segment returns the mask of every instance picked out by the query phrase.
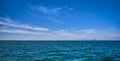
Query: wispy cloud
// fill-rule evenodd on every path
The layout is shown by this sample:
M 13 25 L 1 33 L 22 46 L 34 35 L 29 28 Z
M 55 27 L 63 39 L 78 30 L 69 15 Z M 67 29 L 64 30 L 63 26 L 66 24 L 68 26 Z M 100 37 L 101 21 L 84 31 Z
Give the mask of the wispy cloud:
M 21 34 L 25 34 L 38 35 L 43 35 L 45 33 L 43 32 L 38 32 L 30 31 L 22 30 L 14 29 L 16 30 L 11 29 L 13 30 L 9 29 L 0 29 L 0 32 L 5 33 L 14 33 Z
M 35 39 L 42 40 L 42 39 L 47 40 L 77 40 L 75 39 L 79 40 L 83 40 L 88 39 L 88 40 L 93 39 L 120 39 L 120 35 L 118 31 L 118 34 L 115 30 L 117 29 L 114 29 L 114 32 L 113 30 L 111 31 L 105 31 L 94 29 L 90 28 L 92 29 L 86 29 L 78 30 L 70 31 L 62 29 L 63 30 L 55 30 L 57 31 L 52 30 L 48 30 L 48 28 L 38 27 L 27 25 L 23 24 L 19 24 L 15 22 L 13 22 L 15 21 L 11 19 L 7 17 L 7 18 L 0 17 L 0 25 L 3 25 L 3 27 L 5 26 L 9 26 L 6 28 L 0 28 L 0 33 L 7 33 L 14 34 L 18 34 L 22 35 L 20 34 L 25 34 L 29 36 L 30 35 L 32 35 L 32 38 L 29 39 Z M 21 38 L 28 39 L 30 38 L 29 37 L 27 38 L 21 36 L 20 38 L 18 36 L 19 40 Z M 7 36 L 8 35 L 4 36 L 7 37 Z M 4 39 L 2 38 L 0 38 L 0 39 Z M 80 32 L 77 32 L 78 31 Z
M 92 33 L 96 33 L 96 30 L 94 29 L 83 29 L 85 30 L 81 30 L 85 33 L 92 34 Z
M 114 39 L 112 40 L 116 39 L 120 40 L 120 34 L 112 33 L 114 34 L 110 34 L 108 38 L 110 39 Z
M 120 35 L 116 34 L 111 34 L 110 37 L 120 37 Z
M 36 10 L 38 10 L 38 11 L 51 16 L 59 16 L 57 15 L 61 14 L 61 12 L 65 10 L 64 7 L 50 7 L 40 6 L 36 6 Z
M 11 33 L 12 35 L 12 33 L 16 34 L 14 33 L 19 34 L 26 34 L 27 36 L 27 33 L 29 37 L 30 34 L 32 37 L 32 38 L 27 37 L 29 38 L 24 38 L 26 37 L 28 36 L 23 37 L 22 36 L 17 38 L 29 39 L 27 40 L 31 39 L 44 40 L 77 40 L 75 39 L 80 40 L 91 40 L 95 39 L 99 40 L 104 39 L 102 40 L 108 39 L 106 40 L 111 39 L 109 40 L 113 39 L 120 39 L 119 36 L 120 38 L 120 35 L 118 34 L 112 34 L 108 33 L 110 34 L 98 33 L 90 34 L 92 33 L 88 34 L 90 33 L 86 33 L 82 32 L 83 31 L 81 30 L 78 31 L 82 31 L 81 32 L 75 33 L 77 30 L 73 32 L 68 31 L 64 30 L 59 30 L 46 32 L 42 32 L 30 31 L 15 29 L 10 30 L 12 29 L 0 29 L 0 32 L 5 33 Z M 98 31 L 97 29 L 96 31 Z M 7 38 L 7 35 L 6 36 Z
M 13 21 L 13 20 L 5 18 L 0 17 L 0 25 L 3 25 L 11 27 L 20 28 L 33 30 L 38 31 L 48 31 L 48 28 L 46 28 L 35 26 L 31 26 L 23 24 L 17 24 L 9 21 Z
M 63 30 L 59 30 L 57 31 L 53 31 L 53 33 L 59 36 L 63 37 L 67 37 L 68 38 L 74 36 L 72 35 L 75 35 L 70 32 Z
M 41 13 L 45 15 L 46 19 L 53 22 L 59 23 L 59 21 L 58 16 L 62 14 L 64 13 L 62 12 L 66 13 L 63 11 L 72 10 L 73 10 L 73 8 L 63 7 L 48 7 L 41 5 L 38 5 L 34 6 L 30 6 L 30 10 L 31 8 L 32 10 L 41 14 Z
M 57 20 L 56 15 L 58 15 L 58 12 L 63 8 L 51 8 L 40 5 L 36 5 L 38 6 L 30 6 L 30 9 L 34 11 L 32 12 L 37 12 L 39 15 L 39 13 L 44 15 L 46 19 L 50 21 L 58 23 L 56 22 L 58 22 L 58 18 Z

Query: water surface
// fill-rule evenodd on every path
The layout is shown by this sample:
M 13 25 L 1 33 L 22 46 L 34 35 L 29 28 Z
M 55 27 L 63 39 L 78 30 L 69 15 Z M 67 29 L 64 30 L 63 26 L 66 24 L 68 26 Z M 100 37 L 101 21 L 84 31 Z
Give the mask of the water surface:
M 0 61 L 120 61 L 120 41 L 0 41 Z

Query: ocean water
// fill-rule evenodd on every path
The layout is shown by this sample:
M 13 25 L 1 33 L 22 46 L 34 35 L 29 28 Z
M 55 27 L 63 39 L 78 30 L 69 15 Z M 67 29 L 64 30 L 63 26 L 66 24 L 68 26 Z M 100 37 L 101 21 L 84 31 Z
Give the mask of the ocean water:
M 120 41 L 77 41 L 73 40 L 75 41 L 0 41 L 0 61 L 120 61 Z

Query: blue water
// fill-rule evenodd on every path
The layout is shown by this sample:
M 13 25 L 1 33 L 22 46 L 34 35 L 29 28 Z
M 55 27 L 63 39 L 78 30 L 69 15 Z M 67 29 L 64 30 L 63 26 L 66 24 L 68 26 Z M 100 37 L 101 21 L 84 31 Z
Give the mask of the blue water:
M 120 41 L 0 41 L 0 61 L 120 61 Z

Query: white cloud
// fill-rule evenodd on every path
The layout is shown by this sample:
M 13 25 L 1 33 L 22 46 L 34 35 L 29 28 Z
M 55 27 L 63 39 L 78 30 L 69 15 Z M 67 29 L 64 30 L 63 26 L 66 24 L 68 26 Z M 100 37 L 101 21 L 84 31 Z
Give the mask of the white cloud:
M 6 17 L 2 18 L 4 17 L 0 17 L 0 21 L 3 22 L 1 21 L 6 22 L 12 22 L 10 18 L 7 16 Z
M 13 30 L 9 29 L 0 29 L 0 32 L 5 33 L 14 33 L 21 34 L 25 34 L 38 35 L 43 35 L 45 33 L 43 32 L 36 32 L 23 30 L 14 29 L 16 30 L 11 29 Z
M 54 8 L 42 6 L 33 6 L 32 9 L 43 13 L 49 15 L 53 16 L 57 16 L 59 13 L 60 15 L 60 13 L 63 9 L 63 7 L 54 7 Z
M 97 40 L 102 39 L 106 39 L 104 38 L 109 36 L 106 35 L 105 37 L 104 34 L 101 33 L 100 35 L 97 31 L 99 30 L 87 29 L 83 29 L 85 30 L 76 30 L 69 32 L 71 31 L 61 30 L 53 31 L 54 36 L 58 39 L 67 40 L 90 40 L 99 39 Z M 78 31 L 80 32 L 77 32 Z M 101 34 L 102 34 L 102 35 L 101 36 Z
M 119 33 L 118 33 L 115 31 L 104 31 L 100 30 L 90 29 L 76 30 L 72 31 L 62 30 L 64 29 L 55 31 L 53 30 L 51 31 L 50 29 L 48 32 L 48 28 L 44 28 L 40 27 L 31 26 L 23 24 L 18 24 L 14 22 L 9 18 L 10 19 L 6 18 L 1 18 L 0 16 L 0 25 L 9 26 L 6 28 L 2 29 L 1 27 L 0 32 L 1 33 L 9 33 L 14 34 L 12 33 L 17 34 L 19 34 L 19 36 L 22 34 L 26 34 L 27 36 L 22 37 L 24 36 L 19 37 L 18 36 L 18 35 L 11 36 L 5 35 L 4 38 L 1 34 L 0 37 L 1 35 L 0 39 L 6 39 L 6 38 L 10 39 L 14 39 L 14 37 L 17 37 L 19 39 L 26 39 L 30 40 L 30 39 L 45 40 L 84 40 L 88 39 L 86 40 L 101 39 L 120 39 L 120 37 Z M 15 27 L 13 29 L 9 28 L 11 27 Z M 41 32 L 44 31 L 46 32 Z M 35 31 L 32 31 L 33 30 Z M 78 31 L 80 32 L 77 32 Z M 99 32 L 100 31 L 102 32 Z
M 95 33 L 97 32 L 93 29 L 85 29 L 81 31 L 85 32 L 83 33 L 89 33 L 87 34 Z
M 64 30 L 59 30 L 58 31 L 54 31 L 52 32 L 56 34 L 57 35 L 66 37 L 65 36 L 67 37 L 70 36 L 73 36 L 71 33 Z
M 31 9 L 35 12 L 42 14 L 43 14 L 44 17 L 48 20 L 54 22 L 59 23 L 59 19 L 58 18 L 59 16 L 64 14 L 68 11 L 73 10 L 73 8 L 63 7 L 50 7 L 46 6 L 48 7 L 40 5 L 35 5 L 37 6 L 30 6 L 30 10 Z
M 48 31 L 48 28 L 46 28 L 35 26 L 31 26 L 23 24 L 16 24 L 12 22 L 8 22 L 9 21 L 13 21 L 11 19 L 3 18 L 0 17 L 0 24 L 3 25 L 11 27 L 20 28 L 28 29 L 32 30 L 41 31 Z M 7 22 L 3 22 L 6 21 L 7 21 Z
M 26 34 L 27 36 L 22 37 L 24 36 L 19 37 L 18 38 L 16 34 L 15 38 L 16 37 L 19 39 L 23 38 L 24 39 L 30 40 L 30 39 L 34 40 L 32 39 L 39 40 L 91 40 L 95 39 L 99 40 L 104 39 L 102 40 L 110 39 L 108 40 L 114 39 L 120 39 L 119 36 L 120 38 L 120 35 L 118 34 L 112 34 L 110 35 L 109 33 L 107 34 L 102 33 L 104 32 L 100 33 L 96 33 L 92 34 L 93 33 L 88 34 L 90 33 L 86 33 L 82 32 L 83 31 L 81 30 L 78 31 L 82 31 L 81 32 L 75 33 L 77 30 L 73 32 L 71 32 L 64 30 L 51 31 L 47 32 L 42 32 L 28 31 L 24 30 L 12 29 L 14 30 L 6 29 L 4 29 L 0 30 L 0 32 L 9 33 L 13 34 L 12 33 L 22 34 Z M 7 36 L 8 35 L 4 36 L 7 37 Z M 97 29 L 96 31 L 98 31 Z
M 63 8 L 62 7 L 59 7 L 55 8 L 50 8 L 49 11 L 56 16 L 61 13 L 59 12 L 62 11 Z
M 59 20 L 55 17 L 59 14 L 59 13 L 62 8 L 56 7 L 58 8 L 51 8 L 40 5 L 38 6 L 30 6 L 30 10 L 31 9 L 34 11 L 32 12 L 37 12 L 39 15 L 39 13 L 42 14 L 43 14 L 43 15 L 47 20 L 52 21 L 58 23 L 57 21 Z
M 120 35 L 118 34 L 112 34 L 109 36 L 113 38 L 116 37 L 120 37 Z

